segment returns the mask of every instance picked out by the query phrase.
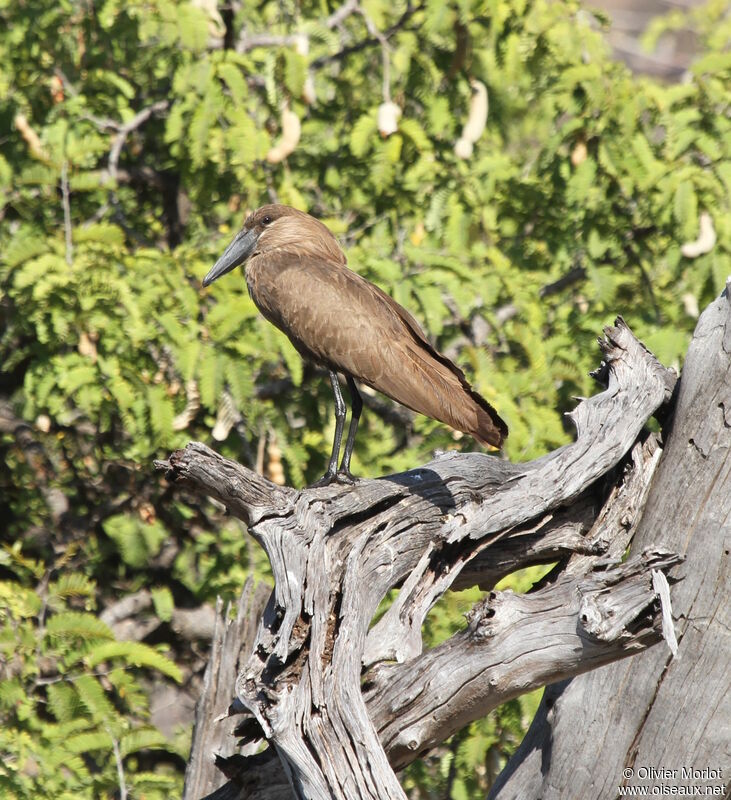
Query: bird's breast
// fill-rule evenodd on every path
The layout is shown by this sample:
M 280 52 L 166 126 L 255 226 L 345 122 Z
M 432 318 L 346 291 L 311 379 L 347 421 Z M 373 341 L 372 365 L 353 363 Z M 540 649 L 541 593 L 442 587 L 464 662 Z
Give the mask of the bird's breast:
M 317 336 L 311 336 L 310 325 L 312 318 L 311 308 L 314 301 L 312 284 L 307 273 L 306 266 L 296 254 L 289 255 L 280 252 L 251 259 L 245 271 L 249 293 L 254 303 L 265 318 L 288 336 L 291 342 L 303 357 L 318 363 L 325 363 L 314 345 Z

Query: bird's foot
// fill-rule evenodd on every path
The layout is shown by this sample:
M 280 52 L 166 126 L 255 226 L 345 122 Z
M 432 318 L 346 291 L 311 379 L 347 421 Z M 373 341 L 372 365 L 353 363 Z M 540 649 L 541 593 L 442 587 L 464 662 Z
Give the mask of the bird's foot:
M 306 487 L 309 488 L 321 488 L 336 483 L 343 485 L 354 485 L 358 479 L 351 474 L 349 470 L 342 468 L 336 472 L 329 471 L 321 478 Z
M 308 489 L 316 488 L 320 488 L 328 486 L 337 481 L 337 472 L 328 470 L 321 478 L 312 483 L 307 486 Z
M 358 478 L 353 475 L 347 467 L 341 467 L 338 471 L 336 476 L 337 482 L 346 485 L 353 485 L 357 482 Z

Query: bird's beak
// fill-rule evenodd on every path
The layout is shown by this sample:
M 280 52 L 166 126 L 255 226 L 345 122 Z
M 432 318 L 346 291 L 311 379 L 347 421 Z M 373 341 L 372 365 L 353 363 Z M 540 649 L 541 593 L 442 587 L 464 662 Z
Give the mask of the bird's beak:
M 220 277 L 246 261 L 253 251 L 258 238 L 254 229 L 247 231 L 243 230 L 239 232 L 203 280 L 202 284 L 205 288 Z

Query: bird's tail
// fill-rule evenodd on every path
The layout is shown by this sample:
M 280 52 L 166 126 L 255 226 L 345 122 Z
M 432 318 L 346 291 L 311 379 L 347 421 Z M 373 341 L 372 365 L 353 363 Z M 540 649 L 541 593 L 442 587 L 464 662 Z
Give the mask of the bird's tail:
M 404 388 L 391 396 L 416 411 L 441 421 L 472 436 L 483 445 L 500 448 L 508 433 L 508 427 L 493 407 L 477 392 L 470 386 L 463 373 L 451 360 L 434 350 L 426 350 L 419 342 L 406 347 L 412 369 L 406 368 L 398 381 Z M 414 381 L 421 385 L 414 386 Z

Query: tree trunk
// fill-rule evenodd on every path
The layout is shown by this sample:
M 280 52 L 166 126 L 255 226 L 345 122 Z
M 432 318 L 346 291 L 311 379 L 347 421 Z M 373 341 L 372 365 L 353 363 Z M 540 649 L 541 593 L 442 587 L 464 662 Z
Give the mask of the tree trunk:
M 555 682 L 525 742 L 494 789 L 492 797 L 605 797 L 604 790 L 616 791 L 624 764 L 642 766 L 671 766 L 653 746 L 653 733 L 671 721 L 665 701 L 685 673 L 702 665 L 715 683 L 684 690 L 685 753 L 720 758 L 721 733 L 702 735 L 705 718 L 718 720 L 727 679 L 727 650 L 719 649 L 726 588 L 720 529 L 729 525 L 729 363 L 731 328 L 728 291 L 702 316 L 689 354 L 667 454 L 656 435 L 643 431 L 647 418 L 670 399 L 675 379 L 634 337 L 620 318 L 602 343 L 606 361 L 597 373 L 608 389 L 580 404 L 571 416 L 577 428 L 577 441 L 533 462 L 515 465 L 486 454 L 445 454 L 421 468 L 348 487 L 295 490 L 279 487 L 196 443 L 161 464 L 169 479 L 216 498 L 247 525 L 269 556 L 276 584 L 254 642 L 230 691 L 238 697 L 229 710 L 243 745 L 266 740 L 271 747 L 253 758 L 236 754 L 218 761 L 230 781 L 214 793 L 212 782 L 186 778 L 186 800 L 198 799 L 187 787 L 217 798 L 404 798 L 394 772 L 474 720 L 518 693 Z M 476 583 L 486 589 L 515 568 L 559 560 L 558 565 L 538 589 L 524 596 L 492 592 L 472 610 L 467 628 L 439 646 L 422 653 L 421 626 L 430 608 L 446 590 Z M 675 552 L 705 563 L 708 585 L 684 567 L 685 580 L 673 589 L 674 609 L 682 608 L 681 661 L 672 661 L 666 647 L 611 665 L 660 641 L 663 632 L 674 645 L 664 573 L 681 561 Z M 399 597 L 374 627 L 369 625 L 383 596 L 398 585 Z M 212 694 L 198 714 L 212 718 L 226 709 Z M 706 631 L 716 633 L 716 647 L 704 647 Z M 609 728 L 621 745 L 594 732 Z M 631 557 L 620 562 L 634 536 Z M 712 708 L 707 701 L 713 691 L 720 693 Z M 666 696 L 662 687 L 678 672 Z M 697 638 L 700 653 L 689 650 Z
M 675 658 L 664 648 L 655 648 L 642 657 L 619 662 L 547 689 L 531 729 L 493 788 L 490 799 L 617 797 L 621 787 L 646 786 L 669 795 L 672 787 L 699 787 L 704 795 L 728 797 L 731 731 L 731 605 L 729 601 L 729 550 L 731 546 L 731 308 L 728 285 L 725 293 L 702 314 L 687 356 L 665 448 L 631 551 L 660 546 L 684 555 L 684 566 L 672 573 L 682 581 L 673 589 L 673 614 L 680 646 Z M 576 741 L 582 742 L 578 762 Z

